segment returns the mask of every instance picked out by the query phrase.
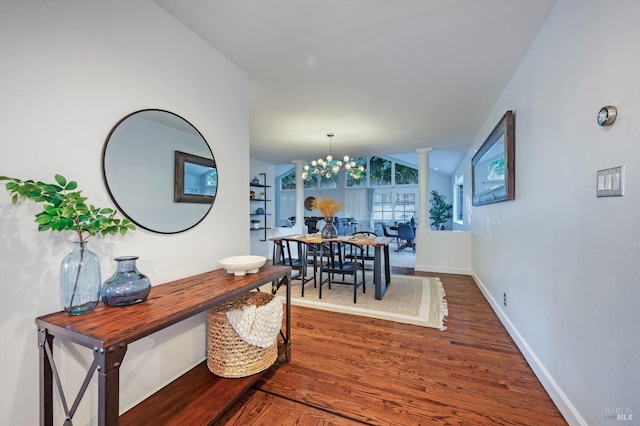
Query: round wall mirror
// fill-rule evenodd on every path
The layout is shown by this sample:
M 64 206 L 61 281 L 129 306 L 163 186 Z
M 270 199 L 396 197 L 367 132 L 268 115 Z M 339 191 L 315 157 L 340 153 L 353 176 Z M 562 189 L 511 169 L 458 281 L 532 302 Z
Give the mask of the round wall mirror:
M 155 109 L 148 109 L 131 113 L 119 121 L 109 133 L 103 149 L 103 174 L 109 195 L 120 211 L 137 225 L 150 231 L 167 234 L 182 232 L 192 228 L 205 218 L 215 200 L 218 186 L 218 175 L 214 157 L 208 144 L 200 132 L 185 119 L 171 112 Z

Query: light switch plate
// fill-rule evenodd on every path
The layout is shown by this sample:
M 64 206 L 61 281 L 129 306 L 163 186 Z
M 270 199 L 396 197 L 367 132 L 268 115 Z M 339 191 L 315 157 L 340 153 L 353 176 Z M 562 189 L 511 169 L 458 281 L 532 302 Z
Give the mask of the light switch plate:
M 596 194 L 599 197 L 620 196 L 624 196 L 624 166 L 620 166 L 612 168 L 597 171 Z

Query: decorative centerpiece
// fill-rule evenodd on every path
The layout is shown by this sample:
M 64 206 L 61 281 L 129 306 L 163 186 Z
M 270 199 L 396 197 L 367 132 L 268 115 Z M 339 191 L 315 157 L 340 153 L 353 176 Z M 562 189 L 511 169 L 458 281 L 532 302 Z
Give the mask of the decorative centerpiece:
M 47 183 L 0 176 L 0 181 L 8 181 L 5 186 L 12 196 L 12 201 L 15 205 L 19 199 L 29 199 L 45 205 L 43 211 L 35 215 L 35 221 L 38 225 L 38 231 L 71 231 L 76 233 L 78 238 L 73 251 L 63 259 L 60 272 L 60 292 L 64 310 L 71 315 L 78 315 L 92 311 L 100 300 L 100 291 L 101 283 L 99 258 L 86 247 L 89 237 L 99 235 L 124 235 L 130 230 L 136 229 L 129 219 L 116 219 L 116 211 L 110 208 L 101 208 L 86 204 L 87 197 L 82 196 L 76 181 L 68 181 L 64 176 L 55 174 L 55 183 Z
M 329 198 L 322 198 L 314 200 L 312 208 L 320 212 L 324 218 L 326 225 L 321 231 L 321 238 L 335 238 L 338 236 L 337 229 L 334 223 L 336 215 L 343 205 L 340 202 Z

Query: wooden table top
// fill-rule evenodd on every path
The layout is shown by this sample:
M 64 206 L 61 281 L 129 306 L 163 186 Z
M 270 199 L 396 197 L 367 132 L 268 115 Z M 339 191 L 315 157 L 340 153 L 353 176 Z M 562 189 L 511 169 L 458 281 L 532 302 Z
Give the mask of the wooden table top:
M 292 239 L 311 244 L 319 244 L 331 241 L 343 241 L 364 246 L 383 247 L 388 245 L 396 239 L 392 237 L 379 237 L 362 235 L 348 236 L 340 236 L 330 239 L 322 238 L 320 233 L 316 233 L 312 234 L 298 234 L 283 236 L 273 237 L 268 240 L 273 241 L 283 239 Z
M 94 311 L 82 315 L 72 316 L 65 312 L 58 312 L 36 318 L 37 326 L 52 330 L 56 335 L 63 335 L 77 342 L 102 348 L 108 347 L 120 342 L 130 343 L 231 299 L 259 286 L 279 279 L 291 270 L 288 266 L 263 265 L 258 273 L 241 276 L 234 276 L 222 268 L 167 283 L 153 286 L 148 298 L 144 302 L 124 307 L 105 306 L 101 301 Z

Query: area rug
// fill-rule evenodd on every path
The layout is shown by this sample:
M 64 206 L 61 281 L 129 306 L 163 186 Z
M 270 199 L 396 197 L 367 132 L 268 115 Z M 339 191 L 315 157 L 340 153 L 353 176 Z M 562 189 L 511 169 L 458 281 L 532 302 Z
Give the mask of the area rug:
M 328 290 L 327 283 L 323 287 L 323 298 L 318 300 L 318 289 L 313 287 L 313 282 L 306 283 L 304 297 L 300 297 L 300 280 L 294 280 L 292 287 L 292 305 L 356 315 L 445 330 L 444 319 L 448 314 L 448 308 L 443 287 L 440 278 L 399 275 L 391 275 L 391 284 L 381 300 L 375 300 L 375 290 L 371 277 L 367 277 L 366 293 L 362 294 L 362 287 L 358 288 L 357 303 L 353 304 L 353 287 L 346 285 L 332 284 L 332 288 Z M 281 287 L 277 295 L 284 299 L 285 288 Z

